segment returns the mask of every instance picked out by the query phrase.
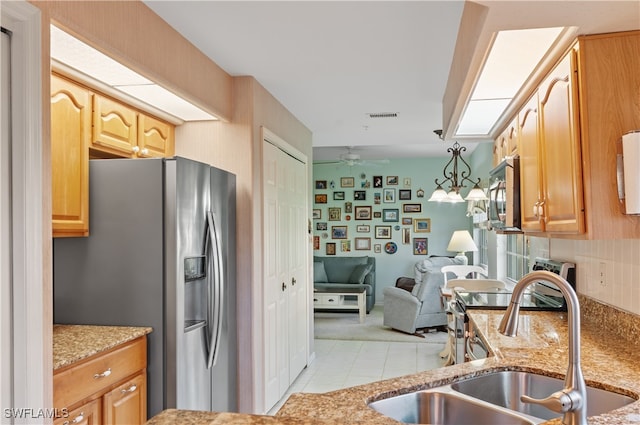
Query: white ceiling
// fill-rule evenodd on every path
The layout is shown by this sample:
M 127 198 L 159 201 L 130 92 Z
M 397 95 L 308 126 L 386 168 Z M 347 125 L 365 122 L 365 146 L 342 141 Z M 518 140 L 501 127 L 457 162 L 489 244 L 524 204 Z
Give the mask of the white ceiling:
M 363 159 L 372 159 L 444 155 L 451 143 L 442 142 L 432 131 L 443 126 L 442 101 L 452 60 L 464 1 L 144 1 L 147 5 L 232 76 L 252 75 L 313 133 L 314 160 L 337 159 L 350 145 Z M 579 35 L 640 28 L 640 2 L 636 0 L 578 1 L 515 1 L 477 1 L 490 8 L 483 31 L 542 27 L 577 26 Z M 397 118 L 369 118 L 367 113 L 398 113 Z M 476 144 L 464 142 L 470 153 Z

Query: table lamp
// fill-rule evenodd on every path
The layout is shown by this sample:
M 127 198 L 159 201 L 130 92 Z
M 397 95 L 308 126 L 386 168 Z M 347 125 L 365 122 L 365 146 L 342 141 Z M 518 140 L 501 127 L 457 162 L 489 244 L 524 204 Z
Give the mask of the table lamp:
M 466 251 L 470 251 L 474 252 L 479 250 L 478 249 L 472 238 L 470 234 L 467 230 L 459 230 L 454 232 L 450 240 L 447 250 L 457 252 L 455 258 L 459 258 L 463 260 L 463 264 L 468 264 L 468 259 L 466 255 Z

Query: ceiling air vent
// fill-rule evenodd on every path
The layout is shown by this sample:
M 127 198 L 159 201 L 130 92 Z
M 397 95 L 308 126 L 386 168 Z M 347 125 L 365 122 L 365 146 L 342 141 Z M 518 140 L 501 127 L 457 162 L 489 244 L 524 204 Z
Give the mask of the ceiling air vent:
M 366 115 L 370 118 L 397 118 L 398 114 L 394 112 L 383 112 L 381 113 L 367 113 Z

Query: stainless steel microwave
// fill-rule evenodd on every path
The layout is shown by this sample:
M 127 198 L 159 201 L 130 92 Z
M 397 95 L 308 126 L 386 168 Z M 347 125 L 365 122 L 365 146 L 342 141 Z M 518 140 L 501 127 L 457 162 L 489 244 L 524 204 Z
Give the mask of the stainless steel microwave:
M 520 179 L 519 156 L 513 156 L 505 159 L 490 172 L 489 202 L 488 213 L 489 219 L 493 229 L 506 231 L 519 231 L 521 223 L 520 204 Z

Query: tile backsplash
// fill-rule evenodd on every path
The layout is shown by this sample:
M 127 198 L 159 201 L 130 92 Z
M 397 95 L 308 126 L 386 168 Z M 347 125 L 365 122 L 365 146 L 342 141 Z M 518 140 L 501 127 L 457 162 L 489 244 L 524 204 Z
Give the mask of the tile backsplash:
M 564 261 L 575 262 L 576 268 L 577 293 L 581 294 L 634 314 L 640 315 L 640 239 L 610 240 L 578 240 L 550 239 L 549 248 L 549 258 Z

